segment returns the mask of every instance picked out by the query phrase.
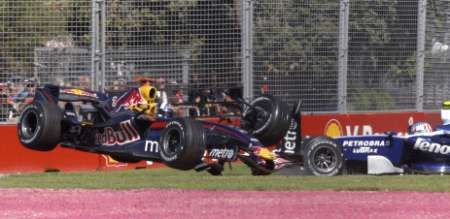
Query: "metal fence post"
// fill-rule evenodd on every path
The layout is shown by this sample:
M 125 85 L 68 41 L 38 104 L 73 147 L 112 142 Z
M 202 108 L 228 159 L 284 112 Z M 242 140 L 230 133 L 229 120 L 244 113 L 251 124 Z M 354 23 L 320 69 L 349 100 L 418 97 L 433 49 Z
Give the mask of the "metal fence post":
M 416 84 L 417 88 L 416 99 L 416 110 L 420 112 L 423 111 L 424 86 L 424 71 L 425 49 L 425 43 L 426 21 L 426 14 L 427 0 L 419 0 L 418 3 L 417 29 L 417 44 L 416 67 Z
M 349 0 L 341 0 L 340 3 L 339 28 L 339 40 L 338 75 L 338 111 L 342 113 L 347 112 L 347 81 L 348 59 L 348 47 L 349 15 Z
M 189 51 L 188 50 L 184 50 L 182 56 L 182 84 L 185 85 L 189 85 L 189 77 L 190 67 L 189 60 L 191 59 L 191 55 Z
M 97 41 L 97 35 L 98 19 L 97 14 L 98 8 L 96 2 L 96 0 L 92 0 L 91 5 L 92 9 L 91 20 L 91 39 L 92 37 L 91 44 L 91 86 L 90 84 L 91 89 L 92 89 L 96 90 L 97 86 L 96 76 L 97 74 L 97 59 L 96 55 Z
M 105 87 L 105 44 L 106 40 L 105 37 L 106 29 L 105 31 L 106 21 L 106 9 L 104 0 L 92 0 L 92 11 L 91 32 L 92 36 L 91 53 L 91 59 L 92 64 L 91 71 L 91 89 L 100 91 L 104 91 Z
M 101 91 L 105 91 L 105 87 L 106 77 L 105 78 L 106 72 L 106 22 L 106 0 L 98 0 L 98 1 L 101 6 L 101 19 L 100 40 L 100 58 L 101 66 L 100 85 L 100 89 Z
M 242 35 L 241 33 L 241 38 L 242 46 L 241 44 L 242 62 L 242 82 L 244 87 L 243 90 L 243 94 L 244 98 L 252 98 L 253 94 L 253 30 L 252 32 L 253 24 L 253 0 L 244 0 L 241 5 L 242 17 L 241 29 Z

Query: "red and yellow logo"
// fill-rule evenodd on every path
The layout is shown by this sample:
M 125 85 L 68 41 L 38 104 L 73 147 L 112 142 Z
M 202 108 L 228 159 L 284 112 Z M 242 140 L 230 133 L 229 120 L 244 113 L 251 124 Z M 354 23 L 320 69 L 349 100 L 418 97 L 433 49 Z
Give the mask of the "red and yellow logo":
M 80 96 L 85 96 L 95 98 L 97 98 L 97 94 L 82 90 L 80 89 L 73 88 L 69 89 L 62 89 L 61 92 L 62 93 L 75 95 Z
M 325 126 L 324 133 L 326 136 L 333 137 L 338 137 L 343 135 L 343 132 L 342 127 L 339 121 L 335 119 L 330 119 Z

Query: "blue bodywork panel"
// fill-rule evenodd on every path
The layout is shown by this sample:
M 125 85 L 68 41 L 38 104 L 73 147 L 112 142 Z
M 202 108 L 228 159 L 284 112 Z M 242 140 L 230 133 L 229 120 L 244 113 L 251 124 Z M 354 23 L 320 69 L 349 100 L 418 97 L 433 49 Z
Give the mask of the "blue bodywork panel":
M 401 136 L 394 133 L 378 135 L 360 136 L 352 136 L 338 137 L 333 140 L 342 147 L 345 161 L 367 161 L 369 155 L 375 155 L 383 156 L 390 160 L 393 165 L 398 167 L 405 166 L 415 171 L 428 172 L 449 172 L 450 168 L 450 132 L 442 128 L 438 130 L 430 133 L 417 134 L 406 136 Z
M 387 157 L 395 165 L 400 165 L 405 146 L 405 142 L 403 138 L 395 137 L 391 135 L 375 135 L 373 136 L 364 136 L 344 137 L 340 137 L 335 139 L 336 143 L 342 145 L 345 160 L 350 160 L 363 161 L 367 160 L 367 155 L 379 155 Z

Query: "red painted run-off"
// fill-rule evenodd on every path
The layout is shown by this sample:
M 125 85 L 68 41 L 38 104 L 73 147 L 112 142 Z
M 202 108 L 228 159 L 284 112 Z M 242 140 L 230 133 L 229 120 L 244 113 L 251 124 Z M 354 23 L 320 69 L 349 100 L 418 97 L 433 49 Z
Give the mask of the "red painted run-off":
M 219 191 L 154 189 L 136 190 L 128 190 L 36 189 L 0 189 L 0 218 L 106 218 L 111 219 L 134 218 L 159 218 L 172 219 L 209 218 L 213 219 L 220 218 L 271 219 L 275 218 L 292 219 L 303 218 L 307 219 L 314 218 L 324 219 L 333 218 L 375 218 L 379 219 L 394 218 L 450 218 L 450 196 L 446 193 L 402 192 L 348 192 L 320 191 L 315 192 L 281 191 Z
M 159 167 L 163 165 L 156 163 L 150 164 L 144 161 L 136 164 L 129 164 L 119 163 L 111 159 L 107 156 L 78 151 L 71 149 L 58 147 L 54 150 L 49 152 L 40 152 L 27 149 L 20 144 L 17 137 L 15 125 L 2 125 L 0 128 L 1 137 L 0 146 L 0 172 L 36 172 L 52 170 L 69 171 L 98 170 L 110 170 Z M 379 133 L 389 131 L 405 132 L 409 124 L 413 122 L 422 121 L 430 122 L 433 126 L 438 124 L 440 120 L 438 113 L 426 113 L 405 112 L 401 113 L 352 114 L 329 114 L 307 115 L 303 116 L 302 121 L 302 134 L 311 136 L 328 134 L 333 136 L 344 135 L 355 135 Z M 216 122 L 237 124 L 237 120 L 222 120 L 217 118 L 215 119 L 208 119 Z

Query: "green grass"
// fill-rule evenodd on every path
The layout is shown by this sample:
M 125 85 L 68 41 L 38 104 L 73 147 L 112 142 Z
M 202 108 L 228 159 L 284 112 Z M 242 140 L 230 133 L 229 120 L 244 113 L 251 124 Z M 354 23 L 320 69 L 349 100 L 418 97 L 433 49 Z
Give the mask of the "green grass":
M 360 175 L 329 177 L 299 176 L 283 176 L 279 175 L 261 176 L 251 176 L 248 169 L 242 165 L 234 165 L 232 170 L 227 169 L 223 176 L 211 176 L 207 173 L 197 173 L 193 171 L 179 171 L 167 168 L 161 169 L 100 172 L 61 173 L 17 174 L 4 176 L 0 178 L 0 188 L 76 188 L 99 189 L 125 189 L 158 188 L 199 189 L 218 190 L 295 190 L 304 191 L 308 190 L 363 191 L 419 191 L 442 192 L 450 192 L 450 176 L 426 175 L 384 176 L 372 176 Z

